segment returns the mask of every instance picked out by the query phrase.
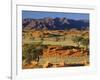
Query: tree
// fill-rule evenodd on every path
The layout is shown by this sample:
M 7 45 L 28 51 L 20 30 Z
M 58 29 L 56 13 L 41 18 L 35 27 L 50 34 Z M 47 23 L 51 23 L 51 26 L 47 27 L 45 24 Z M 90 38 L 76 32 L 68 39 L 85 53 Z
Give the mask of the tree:
M 66 39 L 66 32 L 64 32 L 63 37 L 64 42 Z
M 37 47 L 38 48 L 33 49 L 32 54 L 32 59 L 38 62 L 39 62 L 40 57 L 43 53 L 42 54 L 43 50 L 43 49 L 41 45 Z
M 39 62 L 39 56 L 42 55 L 42 50 L 43 50 L 41 46 L 39 45 L 41 47 L 35 46 L 37 45 L 28 44 L 27 47 L 26 45 L 24 49 L 23 47 L 23 58 L 25 59 L 26 63 L 30 64 L 32 60 L 34 60 L 38 62 Z
M 43 44 L 44 38 L 44 33 L 41 37 L 41 44 Z
M 82 45 L 85 46 L 85 49 L 88 49 L 89 43 L 89 38 L 83 38 L 81 42 Z
M 75 41 L 73 42 L 77 44 L 77 47 L 80 47 L 81 43 L 81 42 L 83 38 L 82 36 L 74 36 L 72 40 Z
M 32 53 L 31 55 L 32 51 L 32 45 L 28 45 L 26 49 L 25 48 L 26 53 L 25 51 L 26 57 L 26 63 L 30 64 L 32 60 Z
M 66 36 L 68 31 L 68 29 L 65 29 L 63 35 L 63 40 L 65 41 L 66 40 Z

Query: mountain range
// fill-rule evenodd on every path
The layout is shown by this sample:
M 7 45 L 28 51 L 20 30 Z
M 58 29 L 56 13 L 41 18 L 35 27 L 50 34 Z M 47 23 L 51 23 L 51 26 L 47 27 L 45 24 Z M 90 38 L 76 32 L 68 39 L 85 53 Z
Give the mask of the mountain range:
M 30 18 L 22 19 L 22 26 L 23 30 L 30 29 L 28 30 L 32 29 L 43 30 L 41 29 L 54 30 L 66 30 L 67 29 L 68 30 L 73 28 L 81 30 L 82 29 L 87 29 L 89 26 L 89 20 L 80 20 L 68 19 L 64 17 L 64 18 L 55 17 L 57 18 L 44 17 L 46 18 L 38 19 L 34 19 Z

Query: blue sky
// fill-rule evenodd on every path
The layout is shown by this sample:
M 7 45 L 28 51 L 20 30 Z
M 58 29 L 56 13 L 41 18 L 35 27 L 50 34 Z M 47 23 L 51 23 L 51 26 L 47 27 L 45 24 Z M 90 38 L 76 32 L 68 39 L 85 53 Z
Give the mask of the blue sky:
M 58 17 L 60 18 L 65 17 L 69 19 L 81 20 L 85 19 L 83 20 L 89 20 L 89 14 L 87 13 L 69 13 L 65 12 L 67 13 L 59 12 L 47 12 L 33 11 L 22 11 L 22 17 L 23 19 L 27 18 L 40 19 L 40 18 L 49 17 L 53 18 Z

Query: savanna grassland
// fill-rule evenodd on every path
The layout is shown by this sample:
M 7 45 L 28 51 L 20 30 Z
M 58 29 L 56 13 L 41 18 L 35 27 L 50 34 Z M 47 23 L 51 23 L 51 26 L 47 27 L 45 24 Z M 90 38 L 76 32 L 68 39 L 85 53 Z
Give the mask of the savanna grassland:
M 46 22 L 44 24 L 43 20 L 32 20 L 30 24 L 23 21 L 24 24 L 22 25 L 24 26 L 22 32 L 22 68 L 25 69 L 43 68 L 66 67 L 84 66 L 88 66 L 89 64 L 89 31 L 88 27 L 84 28 L 80 28 L 80 29 L 75 27 L 75 28 L 70 26 L 71 25 L 64 25 L 62 26 L 67 26 L 68 28 L 63 29 L 59 29 L 54 26 L 50 24 L 50 25 L 49 28 L 47 26 L 49 25 L 49 24 L 47 25 Z M 50 20 L 46 20 L 48 23 L 53 21 L 51 20 L 53 19 L 48 19 Z M 67 22 L 69 21 L 63 21 L 67 24 L 71 24 Z M 72 27 L 70 29 L 68 26 Z M 58 27 L 56 26 L 60 26 L 59 25 L 55 26 Z M 50 28 L 50 27 L 54 27 L 52 28 Z M 43 25 L 46 24 L 45 26 Z
M 41 67 L 41 68 L 44 67 L 48 67 L 51 63 L 53 68 L 53 64 L 57 66 L 55 67 L 60 67 L 62 63 L 62 67 L 66 65 L 66 66 L 72 64 L 72 65 L 74 64 L 85 65 L 89 64 L 89 52 L 88 48 L 89 50 L 88 40 L 89 38 L 88 31 L 80 31 L 76 30 L 70 31 L 62 31 L 61 36 L 59 32 L 59 34 L 60 35 L 56 35 L 52 34 L 52 37 L 49 33 L 50 32 L 52 33 L 55 31 L 51 32 L 53 31 L 47 31 L 45 32 L 48 32 L 48 36 L 47 34 L 45 37 L 45 33 L 44 35 L 45 29 L 44 32 L 43 31 L 39 31 L 40 33 L 37 34 L 37 36 L 41 34 L 42 37 L 43 35 L 43 38 L 40 37 L 40 36 L 36 38 L 33 38 L 34 34 L 35 33 L 38 31 L 35 32 L 36 31 L 26 32 L 28 31 L 23 32 L 25 38 L 23 40 L 23 46 L 22 44 L 23 52 L 23 68 L 33 68 L 38 67 L 36 68 Z M 46 66 L 43 65 L 48 65 Z M 60 31 L 56 31 L 58 32 Z M 33 37 L 32 35 L 33 33 Z M 34 35 L 36 36 L 36 34 Z M 27 37 L 28 35 L 28 39 Z M 65 34 L 62 34 L 63 33 Z M 32 67 L 29 67 L 30 66 Z

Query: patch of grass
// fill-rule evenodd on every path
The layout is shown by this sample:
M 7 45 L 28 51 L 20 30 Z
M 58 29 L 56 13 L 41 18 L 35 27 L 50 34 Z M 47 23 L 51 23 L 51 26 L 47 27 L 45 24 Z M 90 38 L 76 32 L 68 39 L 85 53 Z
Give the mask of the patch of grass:
M 69 64 L 78 63 L 85 60 L 88 62 L 89 62 L 89 56 L 83 56 L 77 57 L 73 57 L 69 56 L 71 57 L 65 56 L 61 58 L 60 56 L 56 56 L 54 57 L 44 57 L 40 58 L 40 59 L 39 63 L 42 64 L 43 64 L 47 61 L 51 62 L 52 63 L 58 63 L 62 60 L 65 61 L 66 64 Z

